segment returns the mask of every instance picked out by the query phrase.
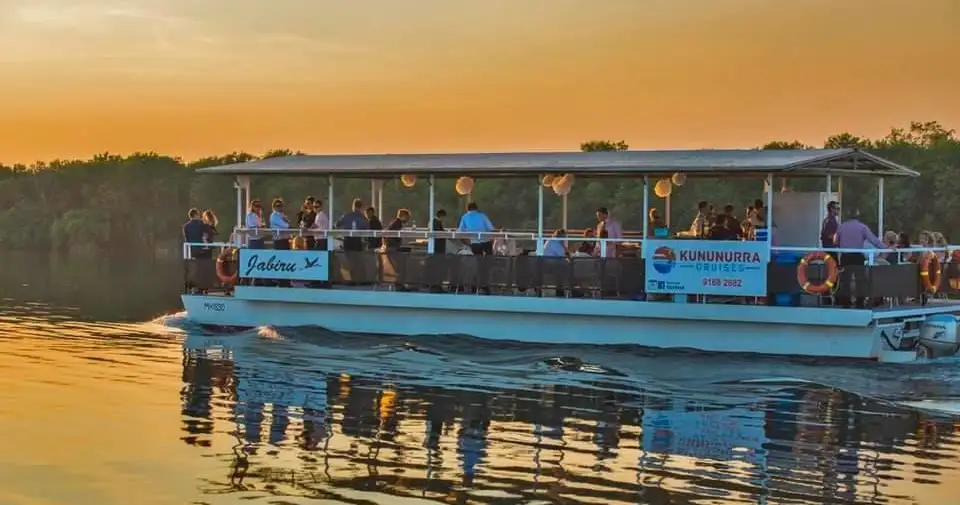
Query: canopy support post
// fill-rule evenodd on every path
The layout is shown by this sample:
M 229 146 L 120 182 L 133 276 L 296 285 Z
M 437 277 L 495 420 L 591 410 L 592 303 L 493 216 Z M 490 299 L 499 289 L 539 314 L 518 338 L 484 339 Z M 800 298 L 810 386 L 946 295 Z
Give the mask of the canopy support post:
M 562 197 L 562 228 L 568 231 L 568 195 L 564 194 Z
M 544 248 L 543 239 L 544 218 L 543 214 L 544 199 L 544 195 L 542 179 L 543 175 L 541 174 L 537 176 L 538 198 L 537 232 L 536 251 L 537 256 L 542 256 Z
M 885 201 L 884 192 L 884 178 L 880 177 L 878 181 L 878 224 L 877 235 L 882 239 L 884 232 L 884 199 Z
M 328 213 L 327 241 L 327 251 L 334 251 L 334 237 L 330 233 L 334 226 L 334 220 L 333 216 L 334 208 L 334 179 L 332 175 L 328 177 L 328 188 L 327 207 Z
M 668 194 L 665 199 L 665 223 L 668 228 L 671 226 L 671 194 Z
M 434 236 L 435 194 L 435 176 L 431 174 L 429 177 L 428 216 L 428 223 L 429 238 L 427 242 L 427 251 L 431 256 L 435 251 L 435 243 L 437 239 Z
M 772 207 L 773 201 L 773 173 L 768 173 L 766 179 L 767 187 L 765 223 L 767 230 L 767 243 L 772 245 L 773 227 L 773 211 Z
M 647 238 L 649 235 L 650 220 L 649 215 L 649 176 L 643 176 L 643 209 L 645 214 L 643 222 L 643 232 L 641 242 L 641 259 L 646 258 L 646 250 Z

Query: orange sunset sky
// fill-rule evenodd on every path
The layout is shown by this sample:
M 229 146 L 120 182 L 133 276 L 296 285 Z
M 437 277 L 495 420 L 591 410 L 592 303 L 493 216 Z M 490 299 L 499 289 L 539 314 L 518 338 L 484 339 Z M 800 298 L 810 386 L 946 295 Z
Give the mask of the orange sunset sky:
M 86 157 L 98 152 L 156 151 L 190 158 L 238 150 L 257 152 L 282 146 L 314 153 L 575 149 L 580 141 L 595 138 L 624 139 L 636 148 L 751 147 L 772 139 L 797 139 L 816 144 L 829 134 L 846 130 L 873 137 L 914 120 L 938 120 L 949 127 L 960 128 L 960 0 L 97 0 L 0 0 L 0 161 L 11 163 L 66 157 Z

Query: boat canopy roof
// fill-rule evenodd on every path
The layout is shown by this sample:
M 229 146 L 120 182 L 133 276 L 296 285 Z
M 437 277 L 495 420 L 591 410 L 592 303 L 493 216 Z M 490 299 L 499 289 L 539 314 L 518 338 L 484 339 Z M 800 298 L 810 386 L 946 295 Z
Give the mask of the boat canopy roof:
M 612 152 L 524 152 L 502 153 L 313 155 L 296 155 L 197 169 L 197 173 L 233 175 L 324 175 L 347 178 L 375 178 L 408 174 L 415 175 L 504 177 L 534 176 L 549 173 L 561 173 L 588 176 L 660 176 L 680 172 L 693 176 L 753 176 L 774 174 L 791 177 L 823 176 L 827 174 L 871 176 L 875 177 L 896 176 L 917 177 L 919 173 L 893 162 L 858 149 L 754 150 L 643 150 Z

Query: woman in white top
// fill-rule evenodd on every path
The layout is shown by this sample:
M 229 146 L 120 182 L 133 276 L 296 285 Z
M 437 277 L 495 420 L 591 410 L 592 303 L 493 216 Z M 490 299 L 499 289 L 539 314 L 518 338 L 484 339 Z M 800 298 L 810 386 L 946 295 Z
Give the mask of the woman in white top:
M 259 248 L 263 248 L 263 240 L 259 235 L 257 229 L 263 227 L 261 200 L 255 199 L 251 201 L 249 211 L 246 216 L 245 223 L 247 229 L 248 246 L 255 249 Z
M 315 244 L 316 249 L 323 250 L 327 250 L 327 239 L 325 234 L 330 228 L 330 220 L 323 210 L 323 204 L 322 200 L 317 199 L 314 204 L 314 210 L 316 214 L 314 225 L 311 229 L 320 232 Z

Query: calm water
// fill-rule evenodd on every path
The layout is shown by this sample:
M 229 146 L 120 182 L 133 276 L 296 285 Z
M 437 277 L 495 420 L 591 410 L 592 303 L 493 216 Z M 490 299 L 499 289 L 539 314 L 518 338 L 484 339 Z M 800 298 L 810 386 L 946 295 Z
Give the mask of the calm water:
M 7 256 L 0 281 L 0 504 L 390 504 L 463 503 L 491 504 L 890 503 L 960 504 L 960 360 L 900 366 L 651 352 L 636 348 L 513 346 L 457 337 L 447 339 L 344 336 L 317 329 L 264 328 L 234 335 L 207 335 L 177 315 L 180 272 L 176 264 L 128 266 Z

